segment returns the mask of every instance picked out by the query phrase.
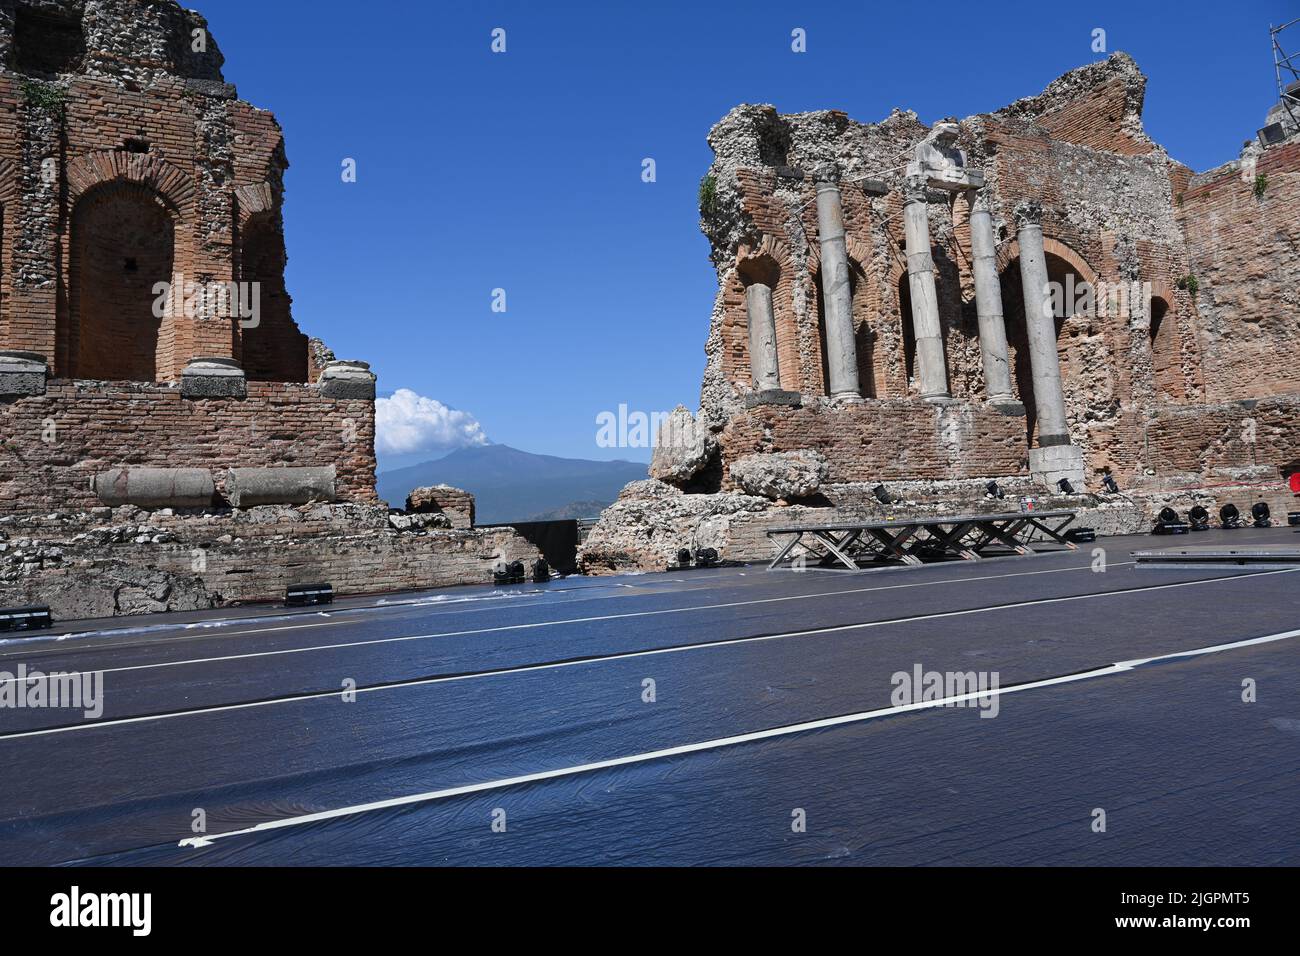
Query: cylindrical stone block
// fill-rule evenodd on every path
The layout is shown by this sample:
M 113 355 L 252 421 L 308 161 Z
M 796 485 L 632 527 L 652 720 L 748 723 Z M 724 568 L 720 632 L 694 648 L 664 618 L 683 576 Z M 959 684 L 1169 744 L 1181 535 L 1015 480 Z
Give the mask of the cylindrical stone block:
M 335 501 L 335 467 L 323 467 L 239 468 L 230 469 L 226 483 L 226 495 L 232 507 L 242 508 L 271 504 L 304 504 L 315 501 Z
M 817 204 L 819 228 L 821 277 L 826 326 L 825 335 L 827 351 L 826 362 L 829 372 L 829 394 L 833 400 L 860 402 L 861 398 L 853 321 L 851 286 L 839 186 L 833 182 L 823 181 L 817 184 Z
M 1051 307 L 1041 221 L 1035 209 L 1018 210 L 1018 237 L 1028 345 L 1038 426 L 1038 445 L 1042 447 L 1070 444 L 1057 347 L 1055 322 Z
M 905 196 L 904 218 L 909 285 L 918 377 L 921 396 L 926 399 L 949 398 L 946 367 L 939 313 L 934 264 L 931 252 L 927 205 L 924 183 L 909 183 Z
M 214 483 L 211 473 L 205 469 L 177 468 L 119 467 L 97 474 L 94 479 L 94 490 L 99 499 L 109 506 L 132 505 L 140 507 L 210 507 L 214 493 Z
M 1008 402 L 1013 399 L 1011 385 L 1007 343 L 1000 283 L 996 262 L 996 244 L 990 211 L 982 200 L 976 199 L 971 207 L 970 228 L 977 315 L 986 394 L 988 401 Z
M 767 285 L 755 282 L 746 287 L 746 301 L 751 367 L 755 389 L 759 391 L 776 390 L 781 388 L 776 335 L 776 329 L 771 290 Z

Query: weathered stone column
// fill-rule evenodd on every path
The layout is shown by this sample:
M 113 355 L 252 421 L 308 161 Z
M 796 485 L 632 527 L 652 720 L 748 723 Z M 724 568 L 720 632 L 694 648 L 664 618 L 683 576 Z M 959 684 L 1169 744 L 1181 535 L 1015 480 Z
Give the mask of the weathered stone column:
M 853 322 L 850 278 L 837 169 L 831 165 L 817 170 L 817 202 L 823 299 L 826 325 L 827 365 L 829 372 L 829 395 L 836 401 L 861 402 L 861 398 Z
M 749 353 L 754 386 L 760 392 L 780 389 L 779 363 L 776 336 L 776 329 L 771 288 L 763 283 L 755 282 L 746 287 L 746 303 L 749 338 Z
M 1057 347 L 1055 321 L 1051 308 L 1041 220 L 1041 205 L 1036 201 L 1025 201 L 1016 206 L 1021 272 L 1028 344 L 1038 428 L 1038 447 L 1030 450 L 1030 469 L 1049 486 L 1066 477 L 1081 491 L 1083 479 L 1082 450 L 1070 444 Z
M 1041 221 L 1041 208 L 1037 202 L 1022 202 L 1016 209 L 1026 327 L 1038 424 L 1040 446 L 1069 444 L 1057 346 L 1055 323 L 1051 309 Z
M 1002 298 L 996 262 L 996 242 L 986 195 L 982 189 L 966 193 L 971 200 L 970 229 L 978 326 L 987 401 L 998 404 L 1013 404 Z
M 918 176 L 909 176 L 905 185 L 904 217 L 908 273 L 916 354 L 917 373 L 922 398 L 929 400 L 943 400 L 950 397 L 947 382 L 946 364 L 939 316 L 934 264 L 931 252 L 925 178 Z

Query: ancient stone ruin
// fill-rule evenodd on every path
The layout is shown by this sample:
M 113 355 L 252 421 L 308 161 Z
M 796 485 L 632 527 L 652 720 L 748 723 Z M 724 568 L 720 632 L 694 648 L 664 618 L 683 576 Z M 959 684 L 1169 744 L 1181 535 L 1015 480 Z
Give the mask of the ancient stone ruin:
M 716 158 L 701 187 L 702 223 L 718 278 L 699 413 L 679 408 L 662 430 L 648 480 L 630 485 L 589 537 L 582 559 L 588 571 L 664 568 L 679 547 L 712 546 L 728 557 L 755 561 L 772 555 L 764 530 L 775 525 L 970 509 L 1008 510 L 985 496 L 990 479 L 1005 493 L 1082 510 L 1081 522 L 1105 533 L 1142 531 L 1161 506 L 1268 500 L 1277 514 L 1293 506 L 1282 479 L 1300 467 L 1300 367 L 1290 354 L 1300 335 L 1300 141 L 1293 126 L 1277 142 L 1249 141 L 1238 160 L 1197 175 L 1146 136 L 1141 118 L 1146 79 L 1122 52 L 1061 77 L 1041 93 L 994 112 L 927 126 L 900 109 L 880 123 L 861 124 L 834 110 L 784 116 L 768 105 L 734 108 L 708 135 Z M 1105 475 L 1118 481 L 1119 495 L 1102 490 Z
M 193 607 L 280 596 L 287 584 L 328 579 L 344 594 L 489 580 L 493 560 L 535 557 L 536 551 L 508 530 L 472 530 L 472 500 L 447 505 L 458 517 L 390 515 L 375 493 L 375 377 L 363 362 L 343 362 L 298 329 L 285 283 L 284 201 L 285 143 L 274 116 L 241 100 L 222 74 L 223 57 L 202 16 L 168 0 L 0 0 L 0 604 L 49 603 L 61 618 Z

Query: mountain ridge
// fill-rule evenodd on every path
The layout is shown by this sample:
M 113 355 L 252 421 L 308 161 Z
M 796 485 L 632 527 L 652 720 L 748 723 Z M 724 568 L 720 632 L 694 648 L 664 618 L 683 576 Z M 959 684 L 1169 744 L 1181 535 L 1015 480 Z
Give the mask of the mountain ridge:
M 501 443 L 460 448 L 441 458 L 378 473 L 377 491 L 391 506 L 401 508 L 413 488 L 443 483 L 474 493 L 476 500 L 476 521 L 483 524 L 533 520 L 550 513 L 571 513 L 579 504 L 596 511 L 614 501 L 624 484 L 647 477 L 647 465 L 623 460 L 601 461 L 534 454 Z

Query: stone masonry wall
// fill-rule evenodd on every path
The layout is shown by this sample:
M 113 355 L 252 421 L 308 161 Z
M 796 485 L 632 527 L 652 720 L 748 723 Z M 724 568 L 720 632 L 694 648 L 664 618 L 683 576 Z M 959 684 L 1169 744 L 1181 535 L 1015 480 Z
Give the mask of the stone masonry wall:
M 240 511 L 179 512 L 168 509 L 149 511 L 128 507 L 80 513 L 0 517 L 0 607 L 47 603 L 58 620 L 217 607 L 237 603 L 282 599 L 287 585 L 328 582 L 343 596 L 492 582 L 492 565 L 501 558 L 531 562 L 540 556 L 535 548 L 510 529 L 394 531 L 386 508 L 377 506 L 317 504 L 297 507 L 266 506 Z

